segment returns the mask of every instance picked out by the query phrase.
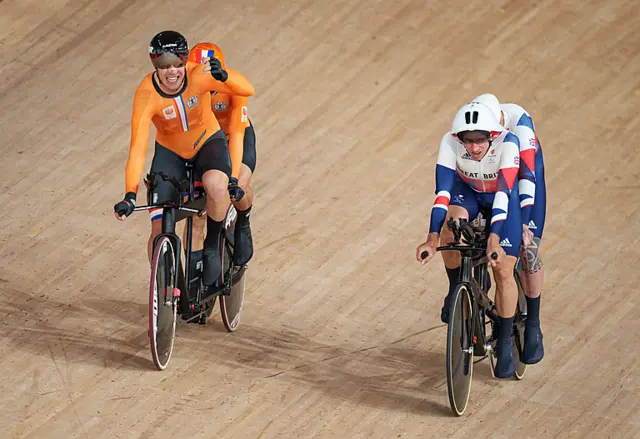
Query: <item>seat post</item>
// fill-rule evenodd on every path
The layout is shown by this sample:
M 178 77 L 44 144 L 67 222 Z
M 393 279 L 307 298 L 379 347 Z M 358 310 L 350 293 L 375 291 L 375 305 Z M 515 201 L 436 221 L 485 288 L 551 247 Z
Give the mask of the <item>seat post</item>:
M 185 164 L 188 183 L 188 202 L 189 202 L 193 201 L 194 183 L 194 172 L 193 172 L 195 167 L 193 163 L 188 161 Z
M 187 216 L 186 235 L 186 242 L 184 246 L 185 254 L 185 284 L 188 291 L 191 283 L 191 270 L 192 248 L 192 235 L 193 219 L 192 215 Z M 188 191 L 187 202 L 189 203 L 193 201 L 194 183 L 193 175 L 194 165 L 190 162 L 186 162 L 185 164 L 188 183 Z

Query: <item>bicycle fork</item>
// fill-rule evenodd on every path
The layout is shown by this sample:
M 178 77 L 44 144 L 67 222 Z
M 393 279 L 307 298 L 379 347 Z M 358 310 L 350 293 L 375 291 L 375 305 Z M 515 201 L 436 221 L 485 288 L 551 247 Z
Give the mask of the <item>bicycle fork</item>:
M 473 333 L 472 348 L 474 356 L 479 356 L 490 355 L 492 350 L 491 341 L 494 330 L 492 314 L 492 303 L 484 289 L 489 274 L 486 265 L 473 265 L 473 261 L 471 257 L 462 257 L 462 263 L 461 278 L 466 280 L 472 289 L 471 293 L 473 318 L 472 319 L 474 327 Z M 487 315 L 492 325 L 492 335 L 487 338 L 486 329 L 486 319 Z M 477 272 L 472 277 L 472 273 L 477 268 Z

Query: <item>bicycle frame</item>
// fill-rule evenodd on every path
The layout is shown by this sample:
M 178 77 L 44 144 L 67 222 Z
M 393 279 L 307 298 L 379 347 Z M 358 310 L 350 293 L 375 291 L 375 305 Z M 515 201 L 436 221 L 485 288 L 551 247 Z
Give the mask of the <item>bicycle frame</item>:
M 187 292 L 191 281 L 191 272 L 190 268 L 191 260 L 193 214 L 201 215 L 205 211 L 194 208 L 185 206 L 197 200 L 194 197 L 195 188 L 194 183 L 193 166 L 187 165 L 187 178 L 188 186 L 185 188 L 173 178 L 163 173 L 155 174 L 148 174 L 149 180 L 145 179 L 145 183 L 148 191 L 147 196 L 148 205 L 135 207 L 133 211 L 148 210 L 158 208 L 163 208 L 162 227 L 162 232 L 154 238 L 153 249 L 161 237 L 166 236 L 171 239 L 176 249 L 175 265 L 175 271 L 178 275 L 178 282 L 180 282 L 180 274 L 183 274 L 184 285 L 180 285 L 181 289 Z M 180 195 L 177 204 L 172 202 L 154 203 L 151 202 L 152 194 L 155 187 L 155 180 L 156 176 L 170 182 L 176 189 Z M 175 232 L 177 212 L 184 212 L 188 214 L 186 218 L 187 222 L 187 239 L 185 251 L 185 269 L 183 273 L 180 269 L 181 256 L 182 240 Z M 184 189 L 187 189 L 187 200 L 184 199 Z

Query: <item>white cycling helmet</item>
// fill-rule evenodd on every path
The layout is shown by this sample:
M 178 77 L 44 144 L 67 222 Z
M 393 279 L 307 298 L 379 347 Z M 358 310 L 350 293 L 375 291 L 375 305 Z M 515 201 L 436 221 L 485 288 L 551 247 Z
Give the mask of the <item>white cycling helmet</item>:
M 485 105 L 491 109 L 495 116 L 499 123 L 500 122 L 502 114 L 500 106 L 500 103 L 498 99 L 495 95 L 487 93 L 488 94 L 483 94 L 476 97 L 469 102 L 474 103 L 480 103 Z
M 506 129 L 499 123 L 491 109 L 485 105 L 480 103 L 470 103 L 462 106 L 458 111 L 452 123 L 451 133 L 455 136 L 459 138 L 459 134 L 466 131 L 480 131 L 487 132 L 490 138 L 495 138 Z

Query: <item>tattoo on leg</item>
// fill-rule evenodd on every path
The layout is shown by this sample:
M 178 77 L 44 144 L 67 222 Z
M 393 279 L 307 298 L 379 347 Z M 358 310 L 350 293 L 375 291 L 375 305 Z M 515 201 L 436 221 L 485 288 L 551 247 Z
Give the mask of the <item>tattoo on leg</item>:
M 533 274 L 539 272 L 542 268 L 542 262 L 539 257 L 539 245 L 540 239 L 535 237 L 533 241 L 529 246 L 521 248 L 521 259 L 524 271 L 529 274 Z

